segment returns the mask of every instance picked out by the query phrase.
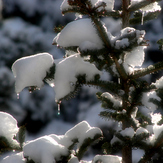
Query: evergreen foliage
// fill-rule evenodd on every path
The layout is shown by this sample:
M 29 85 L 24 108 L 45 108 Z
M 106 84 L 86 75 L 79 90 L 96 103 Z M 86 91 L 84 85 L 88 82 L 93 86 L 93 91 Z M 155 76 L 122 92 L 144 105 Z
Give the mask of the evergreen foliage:
M 68 4 L 62 8 L 62 14 L 73 13 L 88 17 L 91 21 L 91 23 L 102 43 L 100 47 L 96 47 L 92 45 L 87 47 L 72 45 L 67 44 L 67 46 L 58 41 L 62 32 L 66 27 L 60 27 L 56 30 L 60 33 L 53 41 L 53 44 L 61 48 L 65 48 L 67 52 L 71 51 L 70 55 L 65 55 L 61 62 L 58 63 L 54 61 L 53 66 L 50 66 L 45 76 L 41 80 L 48 83 L 54 82 L 54 86 L 57 79 L 55 75 L 58 68 L 58 64 L 74 57 L 78 57 L 81 63 L 85 66 L 89 64 L 87 72 L 84 68 L 82 72 L 77 72 L 71 76 L 73 79 L 69 81 L 70 90 L 57 99 L 56 100 L 60 106 L 62 100 L 74 97 L 78 90 L 83 85 L 88 85 L 97 87 L 101 89 L 101 92 L 97 92 L 97 97 L 101 103 L 101 106 L 105 109 L 98 115 L 107 120 L 111 119 L 118 123 L 119 127 L 110 129 L 110 133 L 112 133 L 113 137 L 110 141 L 104 142 L 103 147 L 104 154 L 109 156 L 112 161 L 113 155 L 119 152 L 121 153 L 122 163 L 132 163 L 132 155 L 133 149 L 140 149 L 144 151 L 144 153 L 138 162 L 143 163 L 149 162 L 162 161 L 163 135 L 163 119 L 153 122 L 152 116 L 156 114 L 156 110 L 161 114 L 163 107 L 163 80 L 162 78 L 156 81 L 156 83 L 149 83 L 142 78 L 146 75 L 160 71 L 163 69 L 163 61 L 149 66 L 145 68 L 141 68 L 142 64 L 144 61 L 144 48 L 148 47 L 148 42 L 144 39 L 145 31 L 136 30 L 130 26 L 148 21 L 157 17 L 160 12 L 160 9 L 157 3 L 161 0 L 145 0 L 132 2 L 129 0 L 122 0 L 122 11 L 114 11 L 111 6 L 109 10 L 106 1 L 98 1 L 94 4 L 91 0 L 66 0 L 62 3 Z M 63 137 L 55 136 L 55 140 L 58 144 L 60 143 L 69 151 L 59 152 L 59 157 L 54 156 L 56 162 L 60 162 L 79 163 L 88 147 L 95 141 L 100 139 L 103 134 L 96 129 L 94 134 L 93 129 L 94 128 L 88 127 L 89 130 L 81 131 L 77 134 L 81 135 L 83 131 L 86 136 L 79 148 L 75 150 L 75 145 L 81 142 L 80 137 L 72 137 L 66 133 Z M 111 33 L 107 31 L 102 21 L 102 17 L 107 17 L 122 18 L 122 29 L 119 36 L 113 37 Z M 18 137 L 18 141 L 20 145 L 18 149 L 9 144 L 9 143 L 5 137 L 0 137 L 0 151 L 3 152 L 9 148 L 16 150 L 23 150 L 24 144 L 25 127 L 23 126 L 19 128 Z M 101 78 L 101 72 L 106 73 L 112 76 L 113 81 L 106 81 Z M 71 139 L 71 143 L 67 146 L 61 143 L 60 140 L 64 141 Z M 110 160 L 104 161 L 104 157 L 99 157 L 102 159 L 92 161 L 92 163 L 100 161 L 105 162 L 109 162 Z M 161 38 L 158 42 L 160 49 L 162 51 L 163 41 Z M 37 85 L 30 85 L 30 91 L 34 91 L 37 87 Z M 27 158 L 24 162 L 30 163 L 28 162 L 38 161 L 27 159 L 31 157 L 27 154 Z M 132 56 L 136 55 L 137 53 L 138 57 L 127 59 Z M 74 128 L 67 133 L 70 133 L 76 131 Z M 135 59 L 138 63 L 130 63 Z M 147 108 L 148 112 L 144 112 L 143 108 Z M 93 131 L 93 137 L 88 133 Z M 40 157 L 41 163 L 44 163 L 42 158 Z M 91 75 L 87 74 L 90 69 Z M 153 10 L 149 5 L 154 6 Z M 117 161 L 121 162 L 117 157 Z M 109 2 L 115 3 L 110 0 Z M 152 130 L 149 129 L 151 126 Z

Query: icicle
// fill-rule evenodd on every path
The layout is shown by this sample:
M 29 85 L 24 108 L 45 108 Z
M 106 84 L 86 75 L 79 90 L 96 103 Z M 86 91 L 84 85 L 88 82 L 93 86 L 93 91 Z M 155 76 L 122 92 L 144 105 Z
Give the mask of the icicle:
M 142 16 L 141 21 L 141 25 L 143 25 L 144 21 L 144 11 L 142 11 Z
M 19 93 L 17 93 L 17 99 L 19 99 Z
M 58 104 L 58 115 L 60 115 L 60 109 L 61 101 L 59 101 Z

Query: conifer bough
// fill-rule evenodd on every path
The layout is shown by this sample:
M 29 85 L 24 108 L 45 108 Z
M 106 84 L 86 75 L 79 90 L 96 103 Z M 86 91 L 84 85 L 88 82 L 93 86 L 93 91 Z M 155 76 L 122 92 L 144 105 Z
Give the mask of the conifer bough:
M 44 82 L 46 82 L 53 87 L 56 94 L 56 101 L 59 105 L 62 100 L 73 96 L 79 87 L 85 84 L 100 87 L 102 92 L 97 92 L 97 97 L 102 104 L 103 110 L 99 115 L 106 120 L 114 120 L 115 125 L 109 129 L 109 133 L 113 137 L 102 145 L 106 155 L 97 155 L 90 161 L 83 161 L 86 163 L 95 163 L 99 162 L 108 163 L 136 163 L 134 162 L 144 163 L 156 160 L 155 155 L 162 161 L 163 133 L 162 115 L 160 111 L 154 112 L 158 109 L 163 109 L 163 76 L 153 84 L 140 78 L 163 69 L 163 61 L 142 69 L 144 61 L 145 55 L 144 49 L 148 48 L 148 44 L 145 38 L 145 32 L 131 27 L 130 23 L 135 24 L 140 22 L 143 26 L 143 22 L 155 18 L 161 10 L 158 0 L 155 1 L 151 0 L 122 0 L 122 10 L 114 11 L 115 0 L 64 0 L 61 5 L 61 10 L 63 14 L 70 13 L 75 13 L 76 19 L 60 29 L 60 31 L 53 40 L 53 45 L 65 49 L 66 53 L 65 57 L 57 60 L 49 53 L 42 53 L 19 59 L 13 64 L 12 68 L 16 81 L 15 86 L 18 94 L 26 87 L 30 87 L 30 90 L 39 89 L 43 86 Z M 55 162 L 82 163 L 82 158 L 85 152 L 92 142 L 101 138 L 103 132 L 98 128 L 90 127 L 88 123 L 85 121 L 78 124 L 63 135 L 48 135 L 26 143 L 22 148 L 25 158 L 20 153 L 18 158 L 25 162 L 33 161 L 43 163 L 52 163 L 54 159 Z M 107 23 L 112 23 L 112 19 L 107 18 L 111 16 L 121 20 L 121 29 L 118 35 L 113 35 L 113 31 L 107 27 Z M 106 74 L 112 77 L 113 81 L 104 80 L 103 78 Z M 37 149 L 36 145 L 44 145 L 44 150 Z M 72 151 L 77 142 L 77 148 L 73 153 Z M 158 44 L 162 47 L 161 38 Z M 136 159 L 133 156 L 139 153 Z M 113 156 L 119 152 L 119 156 Z

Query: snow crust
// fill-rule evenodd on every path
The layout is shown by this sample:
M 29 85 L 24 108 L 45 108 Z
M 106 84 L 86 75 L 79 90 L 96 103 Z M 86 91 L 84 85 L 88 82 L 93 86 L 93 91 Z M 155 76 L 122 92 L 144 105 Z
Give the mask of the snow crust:
M 53 44 L 57 44 L 56 43 L 60 46 L 64 47 L 79 46 L 81 45 L 82 47 L 83 42 L 87 41 L 88 42 L 92 43 L 90 46 L 93 44 L 93 46 L 94 48 L 96 44 L 96 47 L 101 48 L 103 47 L 103 44 L 101 40 L 96 31 L 95 27 L 93 27 L 91 20 L 92 19 L 86 18 L 85 19 L 81 19 L 74 21 L 71 22 L 67 24 L 64 28 L 53 40 Z
M 2 136 L 6 138 L 10 143 L 15 143 L 13 144 L 18 145 L 18 142 L 12 138 L 17 134 L 17 133 L 19 129 L 17 125 L 17 120 L 11 115 L 5 112 L 0 112 L 0 136 Z
M 54 82 L 55 86 L 54 89 L 56 94 L 55 98 L 57 102 L 58 101 L 70 93 L 75 89 L 75 87 L 77 80 L 76 76 L 78 75 L 82 75 L 86 74 L 86 81 L 88 81 L 93 80 L 95 75 L 98 74 L 100 74 L 100 71 L 96 68 L 94 64 L 90 64 L 89 62 L 84 61 L 84 59 L 77 53 L 78 54 L 71 55 L 71 56 L 64 59 L 57 64 L 56 65 L 55 79 Z
M 12 69 L 13 73 L 16 79 L 15 84 L 15 90 L 18 94 L 19 93 L 26 87 L 31 86 L 35 86 L 39 88 L 40 88 L 44 85 L 43 80 L 45 77 L 50 68 L 53 64 L 53 56 L 48 53 L 39 53 L 31 56 L 25 57 L 24 57 L 15 61 L 12 67 Z

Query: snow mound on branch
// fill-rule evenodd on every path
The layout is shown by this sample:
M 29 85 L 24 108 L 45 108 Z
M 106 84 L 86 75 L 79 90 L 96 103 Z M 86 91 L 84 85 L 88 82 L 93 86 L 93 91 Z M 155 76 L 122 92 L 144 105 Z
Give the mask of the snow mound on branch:
M 15 86 L 15 90 L 18 94 L 19 93 L 26 87 L 31 86 L 35 86 L 39 88 L 40 88 L 44 85 L 43 80 L 45 77 L 50 68 L 53 64 L 53 56 L 48 53 L 40 53 L 38 54 L 26 57 L 16 60 L 12 66 L 12 70 L 14 75 L 16 79 Z
M 2 136 L 6 138 L 10 143 L 18 144 L 16 140 L 13 139 L 14 135 L 16 135 L 19 129 L 17 125 L 17 122 L 15 118 L 9 114 L 5 112 L 0 112 L 0 136 Z
M 55 97 L 57 102 L 61 99 L 63 98 L 70 93 L 74 91 L 77 80 L 77 75 L 85 75 L 86 73 L 86 81 L 88 81 L 93 80 L 95 75 L 98 74 L 100 74 L 100 72 L 95 66 L 95 65 L 88 63 L 90 62 L 85 62 L 83 58 L 77 53 L 77 54 L 71 56 L 64 59 L 57 64 L 56 65 L 55 77 L 54 82 L 55 86 L 54 88 L 56 95 Z
M 113 103 L 113 107 L 121 107 L 122 105 L 122 100 L 117 98 L 116 98 L 109 93 L 107 92 L 106 92 L 101 95 L 101 96 L 108 99 L 109 100 Z
M 91 127 L 86 121 L 83 121 L 78 124 L 66 132 L 65 135 L 57 135 L 53 134 L 41 137 L 37 139 L 30 141 L 25 144 L 23 149 L 24 153 L 24 157 L 28 157 L 34 161 L 36 162 L 45 163 L 53 163 L 54 161 L 54 159 L 59 161 L 60 160 L 62 156 L 67 156 L 70 154 L 69 151 L 69 147 L 73 145 L 74 141 L 77 141 L 77 149 L 80 148 L 80 147 L 87 138 L 91 138 L 92 139 L 97 135 L 98 135 L 102 136 L 102 132 L 99 128 L 95 127 Z M 73 162 L 74 159 L 70 161 Z
M 33 161 L 37 162 L 46 163 L 53 163 L 54 161 L 54 157 L 56 160 L 60 159 L 61 156 L 65 156 L 68 155 L 68 149 L 63 146 L 64 145 L 59 144 L 52 138 L 48 136 L 44 136 L 37 139 L 30 141 L 24 145 L 23 152 L 24 150 L 24 157 L 30 157 Z
M 118 156 L 110 155 L 96 155 L 93 160 L 92 163 L 95 163 L 99 161 L 99 162 L 106 163 L 121 163 L 122 162 L 122 158 Z
M 144 93 L 143 92 L 142 100 L 141 101 L 143 105 L 147 107 L 150 111 L 155 111 L 157 109 L 157 105 L 153 104 L 155 103 L 150 102 L 150 99 L 155 99 L 159 101 L 161 100 L 160 97 L 158 97 L 155 91 L 150 91 L 152 92 Z
M 161 78 L 157 80 L 155 84 L 157 88 L 163 89 L 163 75 Z
M 141 67 L 144 61 L 145 55 L 144 51 L 145 47 L 143 46 L 139 46 L 137 47 L 131 51 L 132 52 L 126 54 L 124 59 L 124 63 L 123 65 L 127 73 L 130 74 L 133 72 L 135 67 Z
M 133 137 L 135 133 L 132 127 L 128 127 L 130 128 L 126 128 L 120 132 L 121 135 L 125 137 L 126 136 L 132 138 Z
M 53 44 L 58 44 L 60 46 L 65 47 L 78 46 L 82 45 L 85 41 L 92 43 L 94 48 L 96 44 L 96 48 L 102 48 L 103 46 L 103 44 L 95 29 L 92 24 L 91 19 L 85 18 L 87 19 L 82 19 L 74 21 L 66 25 L 62 31 L 53 39 Z M 106 31 L 108 30 L 105 27 Z

